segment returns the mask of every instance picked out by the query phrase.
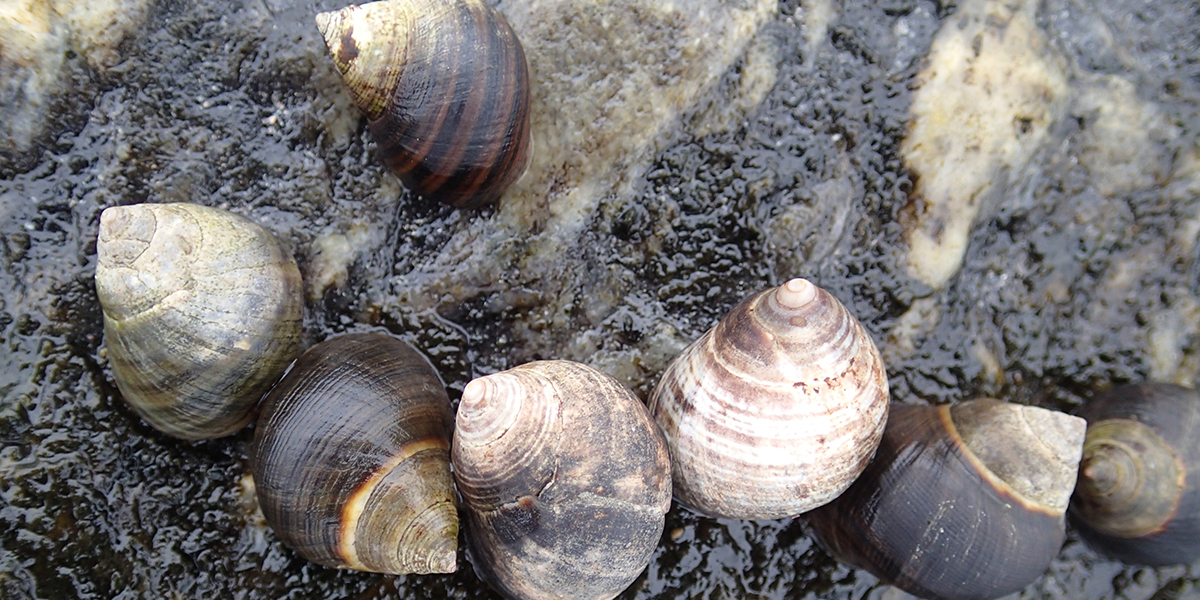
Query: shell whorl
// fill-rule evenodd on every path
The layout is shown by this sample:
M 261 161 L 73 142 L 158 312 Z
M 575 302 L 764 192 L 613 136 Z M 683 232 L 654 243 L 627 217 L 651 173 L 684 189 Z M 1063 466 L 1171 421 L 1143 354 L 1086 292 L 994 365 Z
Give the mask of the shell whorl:
M 525 172 L 530 156 L 529 76 L 523 47 L 503 16 L 490 5 L 479 0 L 385 0 L 316 15 L 316 23 L 355 103 L 365 112 L 381 157 L 413 192 L 459 207 L 474 207 L 492 203 Z
M 646 566 L 660 538 L 670 500 L 670 463 L 664 440 L 642 403 L 614 378 L 587 366 L 567 361 L 538 361 L 472 381 L 465 389 L 457 418 L 452 457 L 469 521 L 467 537 L 476 571 L 493 587 L 509 598 L 610 600 L 627 587 Z
M 828 501 L 842 491 L 865 466 L 880 439 L 888 408 L 888 387 L 882 360 L 867 332 L 836 298 L 806 280 L 794 279 L 779 287 L 761 292 L 744 300 L 673 362 L 652 394 L 650 408 L 668 440 L 674 462 L 673 475 L 676 496 L 686 505 L 706 514 L 739 518 L 778 518 L 798 514 Z
M 1106 535 L 1130 538 L 1160 532 L 1177 511 L 1182 491 L 1186 486 L 1187 469 L 1179 455 L 1151 427 L 1132 419 L 1109 419 L 1090 426 L 1083 459 L 1078 493 L 1077 512 L 1085 517 L 1097 531 Z M 1154 466 L 1147 469 L 1146 462 Z
M 235 432 L 250 420 L 254 406 L 299 352 L 303 304 L 301 275 L 290 254 L 270 232 L 248 219 L 226 211 L 193 204 L 144 204 L 107 208 L 101 215 L 97 248 L 96 287 L 103 310 L 106 346 L 114 378 L 126 402 L 150 425 L 173 436 L 188 439 L 220 437 Z
M 1070 505 L 1071 520 L 1085 541 L 1109 556 L 1131 563 L 1156 566 L 1193 563 L 1200 558 L 1200 478 L 1190 472 L 1200 466 L 1200 393 L 1174 384 L 1144 382 L 1114 387 L 1085 403 L 1077 414 L 1089 421 L 1078 483 Z
M 381 334 L 343 334 L 309 348 L 265 399 L 250 455 L 259 501 L 267 521 L 285 543 L 310 560 L 323 565 L 394 574 L 455 572 L 458 524 L 449 463 L 450 403 L 439 376 L 425 357 L 400 340 Z
M 497 507 L 516 499 L 508 491 L 513 481 L 530 482 L 530 490 L 538 490 L 554 476 L 554 462 L 544 459 L 557 453 L 562 432 L 561 403 L 557 401 L 551 382 L 532 368 L 524 366 L 473 380 L 465 387 L 455 421 L 455 453 L 473 456 L 470 460 L 457 461 L 462 465 L 456 472 L 461 494 L 474 506 Z

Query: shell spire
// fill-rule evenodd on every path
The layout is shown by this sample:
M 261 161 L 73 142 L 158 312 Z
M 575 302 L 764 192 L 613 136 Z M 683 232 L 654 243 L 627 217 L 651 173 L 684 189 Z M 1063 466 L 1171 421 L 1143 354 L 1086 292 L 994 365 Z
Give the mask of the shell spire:
M 888 410 L 888 386 L 882 359 L 867 332 L 836 298 L 805 279 L 792 279 L 783 285 L 751 296 L 732 309 L 719 323 L 681 353 L 665 372 L 650 399 L 650 410 L 664 431 L 674 459 L 673 477 L 676 497 L 687 506 L 708 515 L 738 518 L 780 518 L 805 512 L 836 497 L 861 472 L 879 442 Z
M 1156 566 L 1193 563 L 1200 558 L 1200 478 L 1190 470 L 1200 469 L 1200 393 L 1174 384 L 1145 382 L 1119 386 L 1098 395 L 1082 406 L 1078 414 L 1088 421 L 1079 481 L 1070 504 L 1070 518 L 1084 540 L 1107 555 L 1129 563 Z
M 395 88 L 407 62 L 406 45 L 398 43 L 385 43 L 389 40 L 404 40 L 412 36 L 415 16 L 411 2 L 373 2 L 318 14 L 315 18 L 318 29 L 322 35 L 336 67 L 341 74 L 353 101 L 371 121 L 380 119 L 390 100 L 390 91 Z

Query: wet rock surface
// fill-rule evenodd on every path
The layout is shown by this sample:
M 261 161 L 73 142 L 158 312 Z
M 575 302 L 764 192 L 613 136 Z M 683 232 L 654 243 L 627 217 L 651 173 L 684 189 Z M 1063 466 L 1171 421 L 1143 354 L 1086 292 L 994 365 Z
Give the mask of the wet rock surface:
M 481 212 L 460 212 L 411 197 L 379 163 L 362 120 L 345 95 L 311 18 L 333 2 L 214 1 L 154 3 L 106 63 L 94 65 L 65 49 L 69 92 L 49 96 L 43 129 L 24 150 L 0 149 L 0 462 L 0 597 L 489 598 L 465 561 L 455 576 L 387 577 L 315 567 L 282 546 L 257 514 L 245 454 L 252 432 L 192 445 L 165 437 L 138 420 L 119 397 L 106 364 L 93 279 L 98 212 L 117 203 L 188 201 L 230 208 L 274 230 L 294 249 L 307 283 L 306 343 L 343 331 L 387 329 L 426 351 L 456 397 L 470 378 L 539 358 L 577 359 L 612 373 L 645 398 L 668 360 L 744 296 L 797 275 L 821 284 L 858 316 L 884 353 L 895 400 L 949 402 L 985 395 L 1066 411 L 1114 383 L 1151 378 L 1194 385 L 1200 372 L 1200 70 L 1200 15 L 1192 3 L 1048 0 L 1026 10 L 1066 88 L 1026 159 L 1001 164 L 968 227 L 960 266 L 938 286 L 910 274 L 909 235 L 923 225 L 919 178 L 902 149 L 934 39 L 960 12 L 995 10 L 990 2 L 717 2 L 686 14 L 669 3 L 560 3 L 540 12 L 511 0 L 499 2 L 527 42 L 543 117 L 557 114 L 566 133 L 534 142 L 555 149 L 507 203 Z M 792 520 L 754 522 L 702 519 L 676 507 L 651 565 L 624 598 L 891 598 L 897 594 L 865 574 L 836 565 Z M 1047 574 L 1021 594 L 1029 598 L 1182 598 L 1197 591 L 1191 568 L 1140 569 L 1105 560 L 1072 537 Z M 658 59 L 627 58 L 598 47 L 578 57 L 610 57 L 594 69 L 563 47 L 602 37 L 618 21 Z M 656 85 L 665 102 L 635 97 L 642 85 Z M 18 108 L 2 95 L 5 119 Z

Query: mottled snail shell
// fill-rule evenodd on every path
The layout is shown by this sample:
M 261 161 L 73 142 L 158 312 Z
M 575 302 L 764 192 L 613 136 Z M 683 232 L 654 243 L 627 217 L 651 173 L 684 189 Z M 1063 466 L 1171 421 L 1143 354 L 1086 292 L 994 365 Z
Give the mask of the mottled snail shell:
M 458 520 L 449 461 L 451 408 L 443 383 L 427 359 L 404 342 L 382 334 L 362 333 L 337 336 L 308 349 L 264 400 L 250 457 L 258 498 L 267 522 L 286 545 L 313 562 L 328 566 L 394 574 L 455 572 Z
M 270 232 L 248 219 L 223 210 L 190 204 L 146 204 L 106 208 L 100 218 L 95 281 L 103 315 L 107 356 L 117 385 L 125 401 L 151 426 L 173 436 L 189 440 L 219 437 L 236 432 L 251 419 L 254 406 L 299 352 L 303 305 L 301 276 L 292 256 Z
M 468 514 L 467 537 L 475 569 L 492 587 L 508 597 L 529 600 L 554 599 L 611 599 L 631 584 L 648 563 L 660 538 L 671 499 L 669 458 L 664 440 L 640 400 L 614 378 L 582 364 L 558 360 L 534 362 L 471 381 L 465 388 L 456 419 L 453 452 L 454 474 Z
M 671 363 L 651 396 L 649 407 L 666 436 L 673 460 L 673 482 L 676 498 L 692 509 L 711 516 L 766 519 L 792 516 L 826 503 L 843 491 L 866 465 L 879 442 L 888 411 L 888 385 L 882 359 L 868 333 L 836 298 L 804 279 L 793 279 L 782 286 L 751 295 L 737 306 Z
M 1070 506 L 1071 521 L 1085 541 L 1112 557 L 1130 563 L 1156 566 L 1193 563 L 1200 558 L 1200 478 L 1190 470 L 1200 470 L 1200 394 L 1174 384 L 1144 383 L 1117 387 L 1092 399 L 1077 413 L 1088 422 L 1078 484 Z
M 1040 576 L 1060 550 L 1065 534 L 1065 511 L 1076 477 L 1085 428 L 1084 420 L 1056 411 L 983 399 L 947 406 L 893 405 L 883 439 L 872 462 L 856 482 L 834 501 L 807 514 L 807 519 L 821 545 L 843 563 L 868 570 L 877 577 L 919 597 L 937 600 L 981 600 L 995 598 L 1020 590 Z
M 476 207 L 494 202 L 510 184 L 517 180 L 528 166 L 530 151 L 529 84 L 528 69 L 522 45 L 502 15 L 482 0 L 385 0 L 316 15 L 317 25 L 356 105 L 364 111 L 381 156 L 412 192 L 460 207 Z

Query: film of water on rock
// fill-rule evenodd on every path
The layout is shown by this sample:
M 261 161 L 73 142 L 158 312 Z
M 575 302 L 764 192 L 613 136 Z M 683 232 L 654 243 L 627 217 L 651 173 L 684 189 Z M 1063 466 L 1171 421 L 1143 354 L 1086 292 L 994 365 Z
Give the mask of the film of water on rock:
M 1193 2 L 1109 0 L 692 0 L 300 0 L 10 0 L 0 7 L 0 549 L 0 598 L 16 600 L 206 598 L 270 599 L 741 600 L 1153 600 L 1200 597 L 1200 6 Z

